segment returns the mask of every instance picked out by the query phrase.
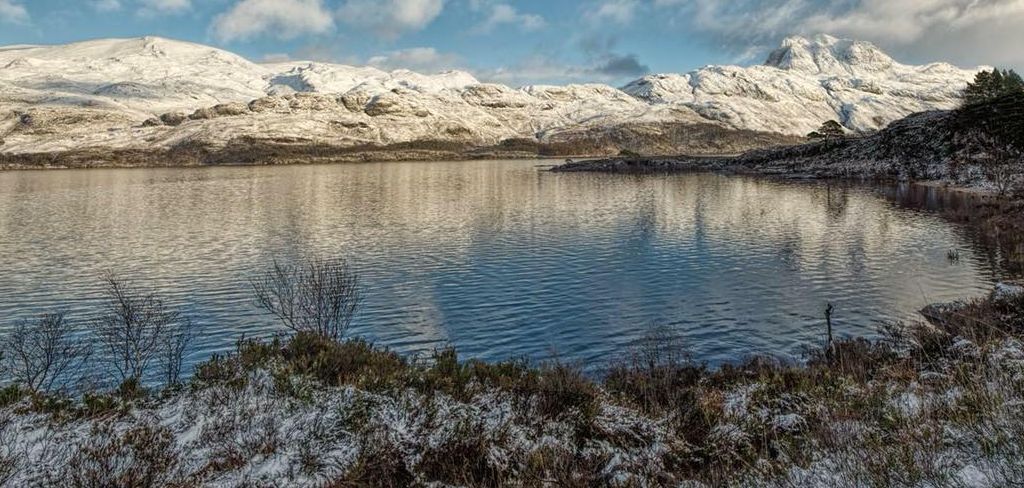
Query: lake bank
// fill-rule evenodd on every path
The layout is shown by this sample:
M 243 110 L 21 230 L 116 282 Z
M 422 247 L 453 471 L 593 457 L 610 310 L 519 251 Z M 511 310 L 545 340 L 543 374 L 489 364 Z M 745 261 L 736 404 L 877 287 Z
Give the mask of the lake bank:
M 355 162 L 528 159 L 533 158 L 606 157 L 642 148 L 646 151 L 661 153 L 729 154 L 784 144 L 795 144 L 805 141 L 802 137 L 756 131 L 728 130 L 713 124 L 653 124 L 626 125 L 597 132 L 571 133 L 544 139 L 529 137 L 501 139 L 484 142 L 456 137 L 414 140 L 390 143 L 358 143 L 327 138 L 313 139 L 301 136 L 277 137 L 240 136 L 215 143 L 186 139 L 170 144 L 146 144 L 143 136 L 129 145 L 75 145 L 56 150 L 21 149 L 4 151 L 4 145 L 0 142 L 0 170 L 37 169 L 165 167 L 347 163 Z
M 814 303 L 813 325 L 798 324 L 817 339 L 804 342 L 804 363 L 759 356 L 710 366 L 690 358 L 691 350 L 679 336 L 652 334 L 609 356 L 596 376 L 575 361 L 533 362 L 461 359 L 447 348 L 419 360 L 358 341 L 337 342 L 303 336 L 272 341 L 245 341 L 196 366 L 195 375 L 182 385 L 149 389 L 127 386 L 93 389 L 80 398 L 7 387 L 0 394 L 0 485 L 67 486 L 156 484 L 200 486 L 279 484 L 342 486 L 380 485 L 543 486 L 908 486 L 932 485 L 1003 486 L 1024 480 L 1017 461 L 1024 452 L 1024 420 L 1018 407 L 1024 400 L 1024 294 L 1005 286 L 985 298 L 930 308 L 927 318 L 891 324 L 872 340 L 850 337 L 824 349 L 822 303 Z M 653 223 L 677 213 L 686 196 L 706 195 L 687 209 L 713 208 L 726 213 L 698 213 L 700 236 L 744 222 L 766 222 L 778 217 L 748 210 L 766 205 L 781 209 L 805 200 L 784 223 L 820 218 L 826 229 L 863 228 L 862 214 L 903 230 L 875 236 L 890 245 L 926 217 L 919 202 L 964 196 L 896 188 L 887 200 L 909 210 L 877 216 L 879 199 L 834 184 L 826 190 L 811 182 L 796 184 L 702 174 L 696 180 L 640 178 L 614 185 L 615 178 L 572 175 L 569 179 L 533 169 L 512 180 L 500 173 L 471 173 L 455 181 L 461 199 L 474 181 L 526 181 L 506 196 L 516 203 L 539 188 L 557 189 L 557 214 L 620 217 L 628 196 L 664 192 L 667 203 Z M 243 184 L 205 188 L 213 175 L 172 172 L 58 172 L 53 185 L 39 181 L 50 173 L 15 174 L 19 191 L 41 187 L 47 200 L 64 208 L 111 208 L 105 204 L 69 205 L 61 193 L 82 194 L 80 175 L 96 177 L 107 195 L 144 195 L 160 208 L 161 228 L 175 235 L 176 209 L 192 200 L 208 211 L 206 199 L 177 191 L 180 185 L 199 185 L 202 193 L 250 198 L 260 186 L 298 180 L 298 188 L 310 187 L 292 168 L 262 169 L 245 177 L 226 167 L 215 180 Z M 457 199 L 412 192 L 413 207 L 370 213 L 409 215 L 412 208 L 444 209 Z M 449 179 L 461 165 L 443 164 L 432 178 L 399 171 L 397 181 L 429 186 Z M 310 181 L 326 182 L 338 166 L 311 169 Z M 120 217 L 135 234 L 150 212 Z M 314 192 L 312 200 L 331 208 L 329 195 L 352 195 L 350 191 Z M 935 239 L 934 229 L 925 227 L 910 241 L 918 254 L 924 238 Z M 991 206 L 987 229 L 996 229 L 1007 208 Z M 580 209 L 587 197 L 611 200 L 608 207 Z M 486 214 L 516 215 L 518 206 L 501 205 Z M 211 222 L 221 235 L 233 228 L 229 220 Z M 483 230 L 508 226 L 514 220 L 486 221 Z M 652 229 L 650 216 L 625 228 Z M 567 192 L 573 182 L 601 192 Z M 162 186 L 174 191 L 173 201 L 160 197 Z M 233 324 L 225 330 L 243 334 L 250 328 Z M 844 337 L 853 311 L 843 310 Z M 630 266 L 616 265 L 619 283 Z M 217 213 L 257 215 L 276 207 L 255 211 Z M 496 341 L 490 328 L 487 348 L 511 339 Z M 184 218 L 193 231 L 204 220 Z M 481 195 L 494 195 L 492 186 L 480 185 Z M 402 184 L 384 194 L 405 194 Z M 729 196 L 710 205 L 708 195 Z M 754 229 L 762 240 L 776 234 Z M 384 225 L 393 232 L 411 225 Z M 171 237 L 157 239 L 176 249 Z M 885 258 L 885 269 L 901 268 Z M 405 171 L 428 170 L 418 163 Z M 943 274 L 962 269 L 950 264 Z
M 1024 401 L 1024 294 L 1020 288 L 1003 287 L 985 299 L 943 307 L 925 323 L 893 325 L 883 340 L 842 339 L 830 348 L 811 350 L 806 364 L 788 364 L 761 358 L 713 370 L 692 362 L 670 337 L 654 336 L 614 362 L 601 380 L 587 379 L 576 366 L 553 361 L 536 367 L 517 362 L 492 364 L 458 360 L 454 350 L 437 351 L 428 362 L 415 362 L 357 341 L 337 342 L 306 335 L 275 342 L 242 341 L 234 353 L 202 364 L 188 384 L 160 391 L 133 388 L 91 393 L 82 401 L 6 388 L 0 396 L 0 484 L 52 486 L 133 485 L 143 479 L 166 485 L 212 486 L 292 483 L 329 485 L 594 486 L 913 486 L 928 485 L 1003 486 L 1024 480 L 1018 460 L 1024 452 L 1024 417 L 1016 406 Z

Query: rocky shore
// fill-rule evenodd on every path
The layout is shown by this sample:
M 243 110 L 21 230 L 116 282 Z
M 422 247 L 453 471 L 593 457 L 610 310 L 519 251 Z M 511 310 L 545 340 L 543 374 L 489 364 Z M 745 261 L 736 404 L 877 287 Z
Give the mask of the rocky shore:
M 1024 185 L 1019 150 L 1000 159 L 992 156 L 1000 143 L 978 144 L 978 138 L 1019 147 L 1024 146 L 1024 94 L 1012 94 L 986 103 L 955 110 L 922 112 L 894 122 L 885 129 L 869 135 L 826 138 L 804 143 L 757 149 L 732 157 L 617 157 L 597 160 L 568 162 L 551 170 L 559 172 L 658 173 L 699 170 L 724 171 L 781 176 L 788 178 L 831 178 L 902 181 L 941 181 L 956 186 L 994 189 L 1008 194 Z
M 754 149 L 801 142 L 802 138 L 777 134 L 726 129 L 713 124 L 659 124 L 630 124 L 598 130 L 568 133 L 543 141 L 536 138 L 510 138 L 491 144 L 455 139 L 428 139 L 387 144 L 356 143 L 299 137 L 240 136 L 217 144 L 188 140 L 165 147 L 158 146 L 126 148 L 91 146 L 34 152 L 0 152 L 0 170 L 118 167 L 168 167 L 297 164 L 395 161 L 486 160 L 609 156 L 636 150 L 663 152 L 681 151 L 699 154 L 737 153 Z M 152 138 L 169 129 L 158 127 L 139 128 Z

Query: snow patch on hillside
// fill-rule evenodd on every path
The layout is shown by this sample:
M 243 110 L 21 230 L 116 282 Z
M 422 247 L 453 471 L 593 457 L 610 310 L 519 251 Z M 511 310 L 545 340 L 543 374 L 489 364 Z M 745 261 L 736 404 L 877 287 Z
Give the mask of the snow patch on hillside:
M 891 122 L 917 112 L 957 107 L 962 91 L 980 68 L 965 70 L 941 62 L 917 67 L 900 64 L 870 43 L 821 35 L 811 39 L 800 37 L 788 37 L 780 48 L 771 53 L 764 65 L 748 67 L 726 66 L 710 66 L 685 74 L 665 74 L 646 76 L 627 85 L 623 90 L 647 102 L 685 106 L 708 118 L 726 123 L 736 128 L 801 135 L 816 129 L 823 121 L 836 120 L 852 131 L 867 132 L 883 128 Z
M 165 148 L 184 141 L 215 147 L 238 137 L 303 140 L 335 145 L 384 144 L 430 140 L 487 146 L 509 139 L 547 140 L 568 135 L 586 137 L 637 124 L 660 126 L 696 124 L 789 135 L 802 135 L 835 118 L 852 131 L 873 131 L 913 112 L 952 108 L 974 72 L 939 63 L 920 67 L 901 65 L 869 43 L 820 36 L 813 39 L 791 37 L 759 67 L 711 66 L 685 74 L 647 75 L 620 89 L 598 84 L 513 87 L 482 83 L 467 72 L 455 71 L 426 75 L 406 70 L 391 71 L 318 62 L 254 63 L 234 54 L 208 46 L 154 37 L 97 40 L 59 46 L 0 46 L 0 119 L 9 121 L 31 113 L 27 122 L 0 126 L 0 151 L 11 153 L 66 151 L 78 148 L 142 149 Z

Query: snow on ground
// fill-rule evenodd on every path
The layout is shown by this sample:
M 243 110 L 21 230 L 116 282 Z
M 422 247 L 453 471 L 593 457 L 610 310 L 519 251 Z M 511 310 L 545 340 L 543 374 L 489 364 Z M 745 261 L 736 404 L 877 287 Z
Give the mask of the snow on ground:
M 891 122 L 916 112 L 957 107 L 962 90 L 980 68 L 965 70 L 941 62 L 917 67 L 900 64 L 872 44 L 820 35 L 812 39 L 793 37 L 786 39 L 780 48 L 772 53 L 764 65 L 751 67 L 711 66 L 686 74 L 651 75 L 632 82 L 623 90 L 648 102 L 687 106 L 707 118 L 726 123 L 736 128 L 803 135 L 815 130 L 826 120 L 837 120 L 851 131 L 864 132 L 881 129 Z
M 663 416 L 645 414 L 604 394 L 591 420 L 579 412 L 567 411 L 555 418 L 542 415 L 513 394 L 499 390 L 481 391 L 463 402 L 439 392 L 426 395 L 410 389 L 372 393 L 351 387 L 328 388 L 299 377 L 284 377 L 262 368 L 249 373 L 243 386 L 231 383 L 195 384 L 161 399 L 148 400 L 125 413 L 62 420 L 32 412 L 29 399 L 0 410 L 0 486 L 67 486 L 87 480 L 107 482 L 151 475 L 157 484 L 186 480 L 193 486 L 310 486 L 342 479 L 370 462 L 391 462 L 410 470 L 419 483 L 435 481 L 430 472 L 440 462 L 470 463 L 480 460 L 489 469 L 514 478 L 539 456 L 568 455 L 587 460 L 610 486 L 664 486 L 674 464 L 701 453 L 721 462 L 753 454 L 761 460 L 730 471 L 720 481 L 676 479 L 672 486 L 819 486 L 994 487 L 1024 481 L 1024 468 L 1018 465 L 1024 424 L 1019 407 L 1024 404 L 1020 384 L 1021 344 L 1012 338 L 988 346 L 989 363 L 964 363 L 946 358 L 935 365 L 945 378 L 921 383 L 896 381 L 850 387 L 844 393 L 815 396 L 809 391 L 779 391 L 766 383 L 748 382 L 719 390 L 709 384 L 701 401 L 720 397 L 720 412 L 702 446 L 687 444 L 696 433 L 678 430 L 674 412 Z M 795 452 L 785 443 L 796 442 L 800 459 L 748 451 L 764 436 L 771 436 L 782 453 Z M 968 379 L 948 379 L 980 366 Z

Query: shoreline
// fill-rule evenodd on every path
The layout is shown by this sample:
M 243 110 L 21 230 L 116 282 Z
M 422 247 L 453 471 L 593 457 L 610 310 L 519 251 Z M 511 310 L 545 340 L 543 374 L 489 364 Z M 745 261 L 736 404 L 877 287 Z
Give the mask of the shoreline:
M 305 333 L 269 341 L 240 341 L 235 351 L 202 363 L 188 382 L 150 390 L 126 383 L 115 389 L 89 392 L 80 399 L 10 387 L 0 390 L 0 481 L 45 486 L 124 486 L 137 475 L 174 486 L 232 486 L 274 484 L 349 486 L 688 486 L 693 487 L 918 486 L 927 479 L 974 486 L 1003 486 L 1024 480 L 1024 469 L 1017 462 L 1024 451 L 1024 417 L 1016 406 L 1024 399 L 1024 287 L 1000 286 L 988 298 L 934 307 L 920 323 L 892 327 L 877 341 L 852 338 L 809 351 L 807 363 L 791 364 L 763 356 L 713 369 L 686 359 L 685 351 L 668 336 L 652 336 L 614 362 L 602 379 L 587 378 L 578 367 L 556 361 L 534 365 L 516 361 L 490 363 L 460 358 L 453 349 L 438 350 L 428 361 L 415 361 L 356 339 L 336 340 Z
M 697 155 L 625 158 L 619 157 L 582 157 L 576 160 L 553 166 L 549 171 L 557 173 L 595 173 L 637 175 L 649 174 L 654 175 L 695 172 L 706 172 L 742 176 L 760 177 L 783 181 L 833 181 L 869 184 L 905 184 L 985 197 L 1000 198 L 998 192 L 991 188 L 961 184 L 943 179 L 905 180 L 890 176 L 856 176 L 833 174 L 815 174 L 804 172 L 784 172 L 750 165 L 742 155 Z
M 533 138 L 502 139 L 489 144 L 447 139 L 424 139 L 386 144 L 366 143 L 348 145 L 297 138 L 240 136 L 222 142 L 182 141 L 168 147 L 136 147 L 114 148 L 99 146 L 44 152 L 0 152 L 0 170 L 89 168 L 98 167 L 159 167 L 182 166 L 259 165 L 361 162 L 522 159 L 545 158 L 566 159 L 609 157 L 637 147 L 664 153 L 680 153 L 733 154 L 754 149 L 803 142 L 803 138 L 778 134 L 724 129 L 703 125 L 664 124 L 651 134 L 634 127 L 620 127 L 611 133 L 570 135 L 543 141 Z
M 290 166 L 406 162 L 472 161 L 532 160 L 549 162 L 548 167 L 556 167 L 570 160 L 591 160 L 608 156 L 600 154 L 567 154 L 550 155 L 527 152 L 489 152 L 485 154 L 457 152 L 405 151 L 376 150 L 366 151 L 351 151 L 343 149 L 337 153 L 307 157 L 297 156 L 248 156 L 249 161 L 233 161 L 215 154 L 203 158 L 192 155 L 170 153 L 165 151 L 116 151 L 102 155 L 89 151 L 57 153 L 0 154 L 0 172 L 93 169 L 144 169 L 265 166 Z
M 1024 452 L 1024 415 L 1014 406 L 1024 403 L 1024 289 L 1002 284 L 986 298 L 927 307 L 918 322 L 888 325 L 879 339 L 848 338 L 808 350 L 805 362 L 787 362 L 771 356 L 756 356 L 713 368 L 686 359 L 686 351 L 670 337 L 650 337 L 611 362 L 601 378 L 588 377 L 579 366 L 562 363 L 488 362 L 462 358 L 448 348 L 421 362 L 356 339 L 334 340 L 302 334 L 263 342 L 241 340 L 235 351 L 199 364 L 187 382 L 148 389 L 129 382 L 84 392 L 82 396 L 9 387 L 0 389 L 0 485 L 75 486 L 129 486 L 139 475 L 165 486 L 319 485 L 330 486 L 686 486 L 690 487 L 915 486 L 927 482 L 1001 487 L 1024 479 L 1017 461 Z M 1000 209 L 974 217 L 980 225 L 1005 213 Z

